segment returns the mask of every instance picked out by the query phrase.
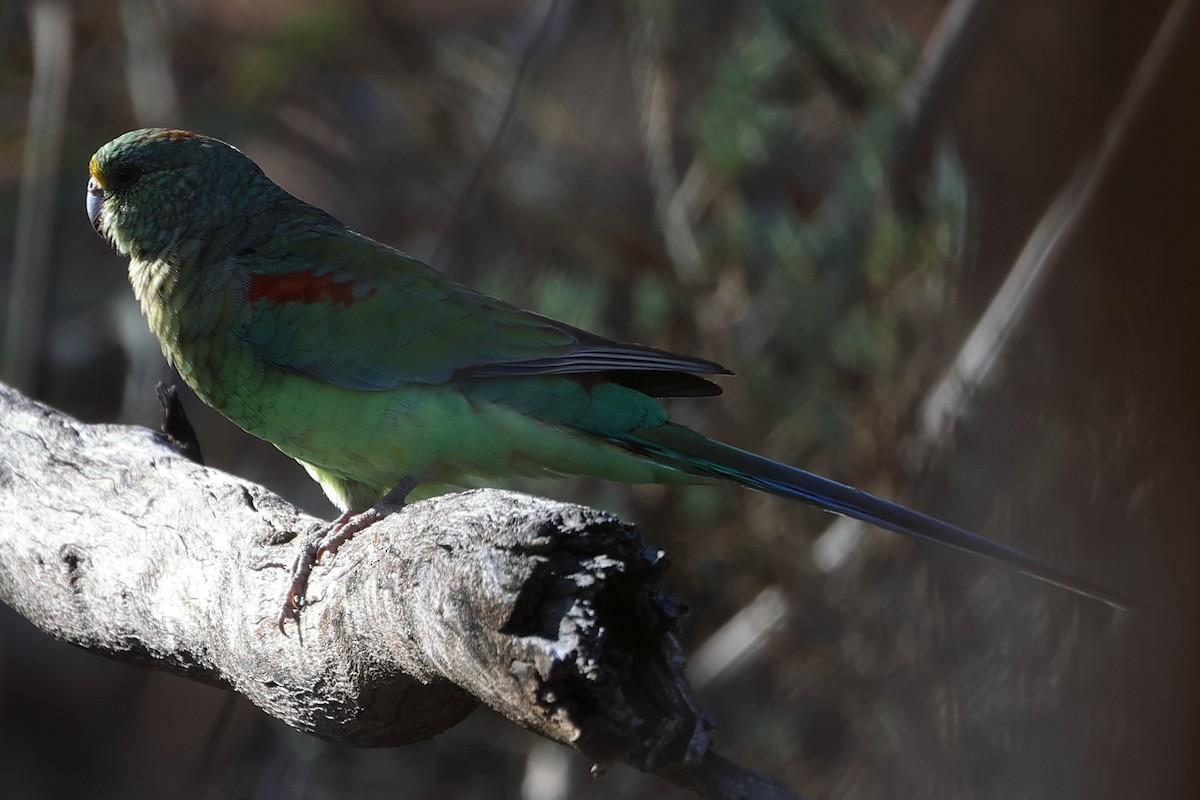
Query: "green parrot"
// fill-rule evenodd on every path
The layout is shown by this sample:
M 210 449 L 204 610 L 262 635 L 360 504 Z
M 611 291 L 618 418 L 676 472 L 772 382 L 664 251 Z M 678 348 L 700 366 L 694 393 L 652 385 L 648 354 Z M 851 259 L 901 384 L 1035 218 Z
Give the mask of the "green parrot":
M 720 389 L 703 376 L 729 373 L 713 362 L 603 338 L 471 290 L 402 252 L 350 230 L 325 212 L 284 192 L 239 150 L 218 140 L 182 130 L 147 129 L 128 132 L 101 147 L 91 159 L 86 209 L 96 231 L 128 259 L 134 293 L 166 357 L 201 399 L 246 431 L 268 441 L 301 464 L 343 513 L 332 526 L 303 543 L 278 624 L 295 619 L 315 559 L 402 504 L 415 487 L 471 485 L 473 479 L 580 474 L 616 481 L 688 484 L 722 480 L 803 502 L 890 530 L 1005 562 L 1034 577 L 1114 605 L 1124 605 L 1117 595 L 1016 549 L 848 486 L 705 437 L 671 421 L 657 398 L 719 395 Z

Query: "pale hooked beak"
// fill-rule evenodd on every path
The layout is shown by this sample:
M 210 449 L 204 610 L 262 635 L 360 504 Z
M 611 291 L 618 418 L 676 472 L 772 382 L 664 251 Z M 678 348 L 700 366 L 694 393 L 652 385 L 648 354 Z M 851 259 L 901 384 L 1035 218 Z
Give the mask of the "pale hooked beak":
M 89 219 L 94 229 L 103 236 L 103 233 L 100 228 L 100 218 L 104 191 L 95 178 L 90 178 L 88 183 L 87 190 L 86 206 Z

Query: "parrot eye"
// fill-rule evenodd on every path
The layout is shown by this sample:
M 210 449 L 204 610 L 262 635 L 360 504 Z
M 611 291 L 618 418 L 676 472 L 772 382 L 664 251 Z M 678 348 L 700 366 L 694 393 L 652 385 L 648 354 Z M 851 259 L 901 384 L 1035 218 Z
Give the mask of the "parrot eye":
M 115 190 L 120 190 L 125 189 L 133 185 L 142 176 L 142 170 L 136 166 L 126 165 L 116 169 L 113 174 L 111 180 L 111 188 Z

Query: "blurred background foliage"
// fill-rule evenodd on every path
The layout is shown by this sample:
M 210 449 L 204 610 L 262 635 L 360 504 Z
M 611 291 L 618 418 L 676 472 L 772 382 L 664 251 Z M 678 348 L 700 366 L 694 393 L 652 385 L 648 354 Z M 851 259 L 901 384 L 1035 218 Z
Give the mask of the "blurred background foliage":
M 1044 208 L 1096 144 L 1166 10 L 1184 0 L 1097 12 L 1090 4 L 924 0 L 396 0 L 125 0 L 111 2 L 0 2 L 0 275 L 6 380 L 87 420 L 157 424 L 154 382 L 171 379 L 126 284 L 123 264 L 89 228 L 82 208 L 87 158 L 123 130 L 153 125 L 190 128 L 235 143 L 289 191 L 480 290 L 599 333 L 713 359 L 737 371 L 720 400 L 675 402 L 672 415 L 706 433 L 944 514 L 1132 592 L 1172 564 L 1182 578 L 1175 606 L 1194 611 L 1195 519 L 1179 509 L 1196 468 L 1180 370 L 1194 326 L 1178 299 L 1186 222 L 1173 227 L 1145 209 L 1178 209 L 1183 190 L 1157 189 L 1136 208 L 1099 206 L 1092 232 L 1129 228 L 1163 247 L 1153 261 L 1097 234 L 1068 254 L 1005 356 L 1002 378 L 969 394 L 971 413 L 952 439 L 922 435 L 921 404 L 995 294 Z M 692 609 L 683 634 L 690 653 L 714 654 L 714 633 L 744 610 L 774 609 L 768 633 L 723 655 L 701 689 L 727 754 L 816 797 L 1051 797 L 1186 796 L 1194 778 L 1175 759 L 1195 734 L 1194 640 L 1165 641 L 1099 608 L 1001 571 L 872 535 L 846 560 L 822 567 L 809 554 L 830 518 L 742 489 L 630 487 L 580 480 L 514 486 L 619 511 L 674 556 L 670 585 Z M 670 789 L 622 769 L 589 781 L 583 760 L 483 712 L 434 742 L 380 754 L 338 749 L 287 730 L 225 693 L 67 651 L 7 613 L 0 628 L 0 780 L 18 796 L 493 797 L 659 797 Z M 320 516 L 333 511 L 296 465 L 188 398 L 207 463 L 266 484 Z M 1143 180 L 1193 174 L 1195 147 L 1154 133 L 1195 130 L 1195 114 L 1154 127 L 1128 169 Z M 968 18 L 935 74 L 917 67 L 951 11 Z M 1143 752 L 1156 731 L 1170 738 L 1137 768 L 1112 766 L 1113 753 Z M 1154 660 L 1171 662 L 1157 695 L 1135 692 Z M 1127 253 L 1149 277 L 1132 285 L 1112 254 Z M 1144 185 L 1129 177 L 1116 200 L 1143 197 Z M 1145 153 L 1177 156 L 1172 167 L 1147 165 Z

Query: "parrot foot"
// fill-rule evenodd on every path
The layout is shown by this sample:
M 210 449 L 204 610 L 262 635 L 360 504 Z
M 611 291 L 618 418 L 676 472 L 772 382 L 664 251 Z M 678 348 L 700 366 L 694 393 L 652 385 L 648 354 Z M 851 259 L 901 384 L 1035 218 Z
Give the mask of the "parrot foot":
M 333 556 L 339 547 L 379 520 L 403 508 L 406 503 L 406 497 L 417 484 L 415 479 L 405 478 L 372 507 L 357 514 L 345 511 L 327 528 L 321 529 L 307 539 L 293 563 L 291 571 L 292 577 L 278 624 L 280 631 L 286 634 L 285 627 L 289 620 L 299 623 L 299 613 L 310 576 L 315 565 L 325 555 Z

